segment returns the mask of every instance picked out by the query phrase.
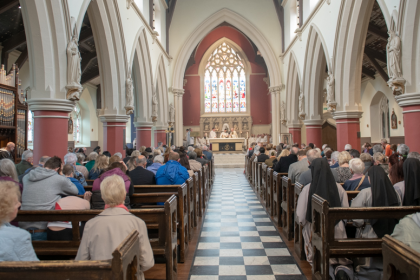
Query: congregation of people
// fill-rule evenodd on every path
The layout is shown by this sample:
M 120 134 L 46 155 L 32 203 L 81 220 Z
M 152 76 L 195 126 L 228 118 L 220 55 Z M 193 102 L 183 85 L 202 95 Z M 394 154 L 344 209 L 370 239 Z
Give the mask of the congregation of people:
M 382 139 L 380 144 L 372 145 L 368 143 L 364 143 L 360 151 L 348 144 L 340 151 L 334 151 L 325 143 L 320 149 L 313 144 L 290 145 L 282 144 L 275 146 L 258 142 L 252 142 L 247 154 L 251 161 L 264 163 L 278 173 L 286 174 L 293 184 L 298 183 L 304 186 L 298 199 L 296 209 L 296 217 L 303 228 L 304 248 L 307 260 L 311 265 L 314 258 L 313 252 L 311 231 L 312 219 L 312 195 L 316 194 L 328 201 L 330 207 L 373 207 L 420 206 L 420 154 L 415 151 L 411 151 L 406 144 L 389 144 L 386 139 Z M 344 220 L 339 221 L 335 227 L 335 239 L 358 238 L 381 238 L 388 234 L 416 250 L 420 253 L 420 213 L 407 216 L 399 221 L 394 219 L 360 220 L 352 220 L 357 232 L 349 231 Z M 330 259 L 330 279 L 372 279 L 377 280 L 382 279 L 383 270 L 381 257 Z M 356 197 L 349 202 L 345 191 L 360 191 Z
M 132 208 L 130 197 L 134 192 L 134 185 L 180 185 L 212 159 L 213 155 L 205 144 L 187 148 L 163 145 L 159 142 L 157 148 L 141 146 L 139 150 L 127 149 L 125 158 L 120 152 L 112 155 L 107 151 L 102 152 L 99 146 L 86 157 L 86 148 L 70 149 L 63 159 L 53 155 L 44 155 L 35 163 L 33 151 L 29 150 L 23 152 L 21 162 L 15 165 L 12 155 L 15 145 L 9 142 L 6 149 L 0 152 L 0 242 L 0 261 L 39 261 L 30 241 L 54 241 L 73 240 L 72 222 L 14 222 L 19 210 L 86 210 L 93 209 L 104 210 L 99 215 L 80 226 L 81 243 L 75 260 L 104 260 L 111 259 L 113 250 L 135 229 L 139 232 L 140 246 L 142 254 L 140 266 L 143 272 L 154 266 L 154 259 L 145 222 L 128 211 Z M 92 191 L 84 191 L 88 180 L 93 180 Z

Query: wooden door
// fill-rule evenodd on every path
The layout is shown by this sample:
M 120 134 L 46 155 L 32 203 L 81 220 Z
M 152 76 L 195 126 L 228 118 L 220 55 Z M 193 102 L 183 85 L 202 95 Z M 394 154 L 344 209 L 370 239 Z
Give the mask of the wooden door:
M 327 122 L 325 122 L 322 127 L 322 143 L 324 144 L 328 144 L 328 146 L 332 148 L 335 151 L 337 151 L 337 140 L 336 127 L 335 127 Z

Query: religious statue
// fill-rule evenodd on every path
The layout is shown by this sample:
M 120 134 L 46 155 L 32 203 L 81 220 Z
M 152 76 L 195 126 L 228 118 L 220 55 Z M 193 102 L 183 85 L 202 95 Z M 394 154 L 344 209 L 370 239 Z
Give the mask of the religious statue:
M 82 71 L 81 73 L 81 56 L 78 47 L 78 40 L 76 32 L 76 28 L 71 40 L 67 46 L 67 83 L 66 87 L 67 91 L 66 99 L 73 101 L 77 101 L 80 99 L 80 95 L 83 89 L 82 85 L 80 83 Z
M 286 124 L 286 110 L 285 103 L 286 102 L 282 101 L 281 108 L 281 122 L 282 124 Z
M 158 103 L 157 96 L 156 92 L 153 92 L 152 99 L 152 121 L 155 122 L 157 121 L 157 117 L 158 117 L 157 111 Z
M 175 112 L 174 105 L 171 103 L 169 107 L 169 125 L 172 126 L 173 126 L 173 125 L 175 122 Z
M 391 128 L 394 129 L 398 129 L 398 124 L 397 117 L 395 113 L 394 109 L 392 109 L 391 120 Z
M 216 123 L 214 127 L 216 131 L 219 131 L 219 127 L 217 123 Z
M 248 126 L 247 123 L 243 123 L 243 130 L 248 130 Z
M 335 100 L 335 79 L 332 73 L 333 72 L 328 72 L 327 83 L 327 102 L 329 110 L 334 112 L 336 110 L 336 106 L 337 104 Z
M 402 75 L 401 58 L 401 42 L 400 37 L 396 34 L 394 30 L 389 30 L 389 35 L 387 47 L 387 63 L 389 79 L 388 83 L 389 87 L 393 90 L 394 95 L 398 95 L 403 94 L 405 85 L 405 80 Z
M 300 91 L 299 100 L 299 117 L 303 119 L 305 118 L 306 114 L 304 111 L 304 96 L 303 91 Z
M 209 124 L 205 124 L 204 130 L 206 131 L 211 130 L 209 128 Z
M 230 130 L 229 125 L 230 124 L 224 123 L 222 129 L 222 131 L 228 130 L 229 131 Z
M 126 111 L 126 115 L 130 115 L 134 113 L 134 109 L 133 86 L 133 82 L 131 78 L 131 73 L 130 73 L 126 80 L 126 106 L 124 107 Z
M 70 118 L 68 120 L 68 134 L 73 134 L 73 123 L 72 116 L 70 116 Z

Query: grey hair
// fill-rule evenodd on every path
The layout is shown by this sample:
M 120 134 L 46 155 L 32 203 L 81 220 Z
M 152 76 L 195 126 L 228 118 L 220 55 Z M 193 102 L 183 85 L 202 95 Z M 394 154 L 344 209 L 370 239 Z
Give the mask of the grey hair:
M 29 158 L 33 158 L 33 152 L 30 150 L 25 150 L 22 154 L 22 160 L 27 160 Z
M 161 155 L 161 150 L 159 149 L 154 149 L 153 151 L 153 155 L 156 156 Z
M 157 155 L 154 159 L 154 163 L 157 163 L 155 162 L 163 164 L 164 162 L 164 157 L 161 155 Z
M 338 157 L 340 153 L 339 151 L 334 151 L 331 155 L 331 160 L 335 162 L 333 163 L 337 163 L 338 161 Z
M 131 157 L 137 157 L 141 155 L 141 154 L 139 150 L 136 150 L 131 153 Z
M 39 163 L 40 164 L 44 165 L 50 158 L 49 156 L 44 156 L 40 158 Z
M 17 182 L 19 181 L 18 178 L 16 169 L 15 165 L 12 160 L 8 159 L 4 159 L 0 160 L 0 176 L 7 176 L 13 179 Z
M 193 151 L 189 153 L 189 158 L 194 160 L 195 159 L 197 158 L 197 154 Z
M 147 158 L 145 157 L 141 157 L 143 158 L 136 157 L 135 160 L 135 164 L 137 165 L 147 163 Z
M 77 158 L 75 154 L 73 153 L 69 153 L 64 156 L 64 160 L 65 164 L 69 163 L 70 164 L 75 164 L 77 162 Z
M 208 147 L 206 145 L 202 145 L 202 148 L 201 146 L 202 150 L 207 151 Z
M 194 148 L 191 146 L 188 147 L 188 152 L 190 152 L 194 151 Z
M 363 174 L 364 168 L 365 170 L 365 165 L 363 161 L 359 158 L 353 158 L 355 159 L 351 159 L 349 163 L 349 168 L 356 174 Z
M 308 159 L 309 163 L 312 163 L 314 159 L 320 158 L 321 153 L 317 150 L 316 149 L 312 149 L 307 152 L 307 161 Z
M 378 153 L 383 153 L 383 149 L 381 145 L 379 144 L 375 144 L 377 145 L 374 145 L 372 149 L 373 149 L 373 154 L 377 153 L 380 152 Z
M 172 151 L 176 149 L 176 146 L 174 145 L 172 145 L 171 148 Z
M 118 153 L 113 154 L 121 158 L 122 159 L 123 158 L 121 153 L 120 152 L 116 152 Z
M 88 157 L 88 160 L 91 161 L 95 161 L 98 156 L 98 153 L 96 152 L 91 152 Z
M 408 158 L 414 158 L 420 160 L 420 154 L 417 152 L 410 152 L 407 157 Z
M 407 155 L 410 151 L 410 150 L 408 146 L 404 144 L 400 144 L 397 149 L 397 152 L 401 155 Z
M 85 155 L 82 153 L 78 153 L 76 154 L 77 158 L 77 160 L 80 164 L 81 163 L 85 160 Z

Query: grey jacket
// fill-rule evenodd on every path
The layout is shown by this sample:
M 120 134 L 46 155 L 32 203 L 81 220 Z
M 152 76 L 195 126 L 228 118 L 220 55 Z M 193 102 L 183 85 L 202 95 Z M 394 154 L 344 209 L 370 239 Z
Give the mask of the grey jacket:
M 291 180 L 291 182 L 293 185 L 296 181 L 299 182 L 299 178 L 301 174 L 308 170 L 309 163 L 308 162 L 307 158 L 305 157 L 299 161 L 294 163 L 289 166 L 288 175 L 288 176 Z
M 305 186 L 310 183 L 312 182 L 312 177 L 311 170 L 308 165 L 308 169 L 305 172 L 301 173 L 297 182 L 301 183 L 304 187 Z
M 23 184 L 24 186 L 22 194 L 22 203 L 21 210 L 51 210 L 55 209 L 55 203 L 64 196 L 77 195 L 78 193 L 78 189 L 68 178 L 61 176 L 54 170 L 42 168 L 36 168 L 23 177 Z M 47 229 L 47 222 L 19 222 L 19 227 L 26 229 L 30 227 L 34 227 L 40 229 Z

